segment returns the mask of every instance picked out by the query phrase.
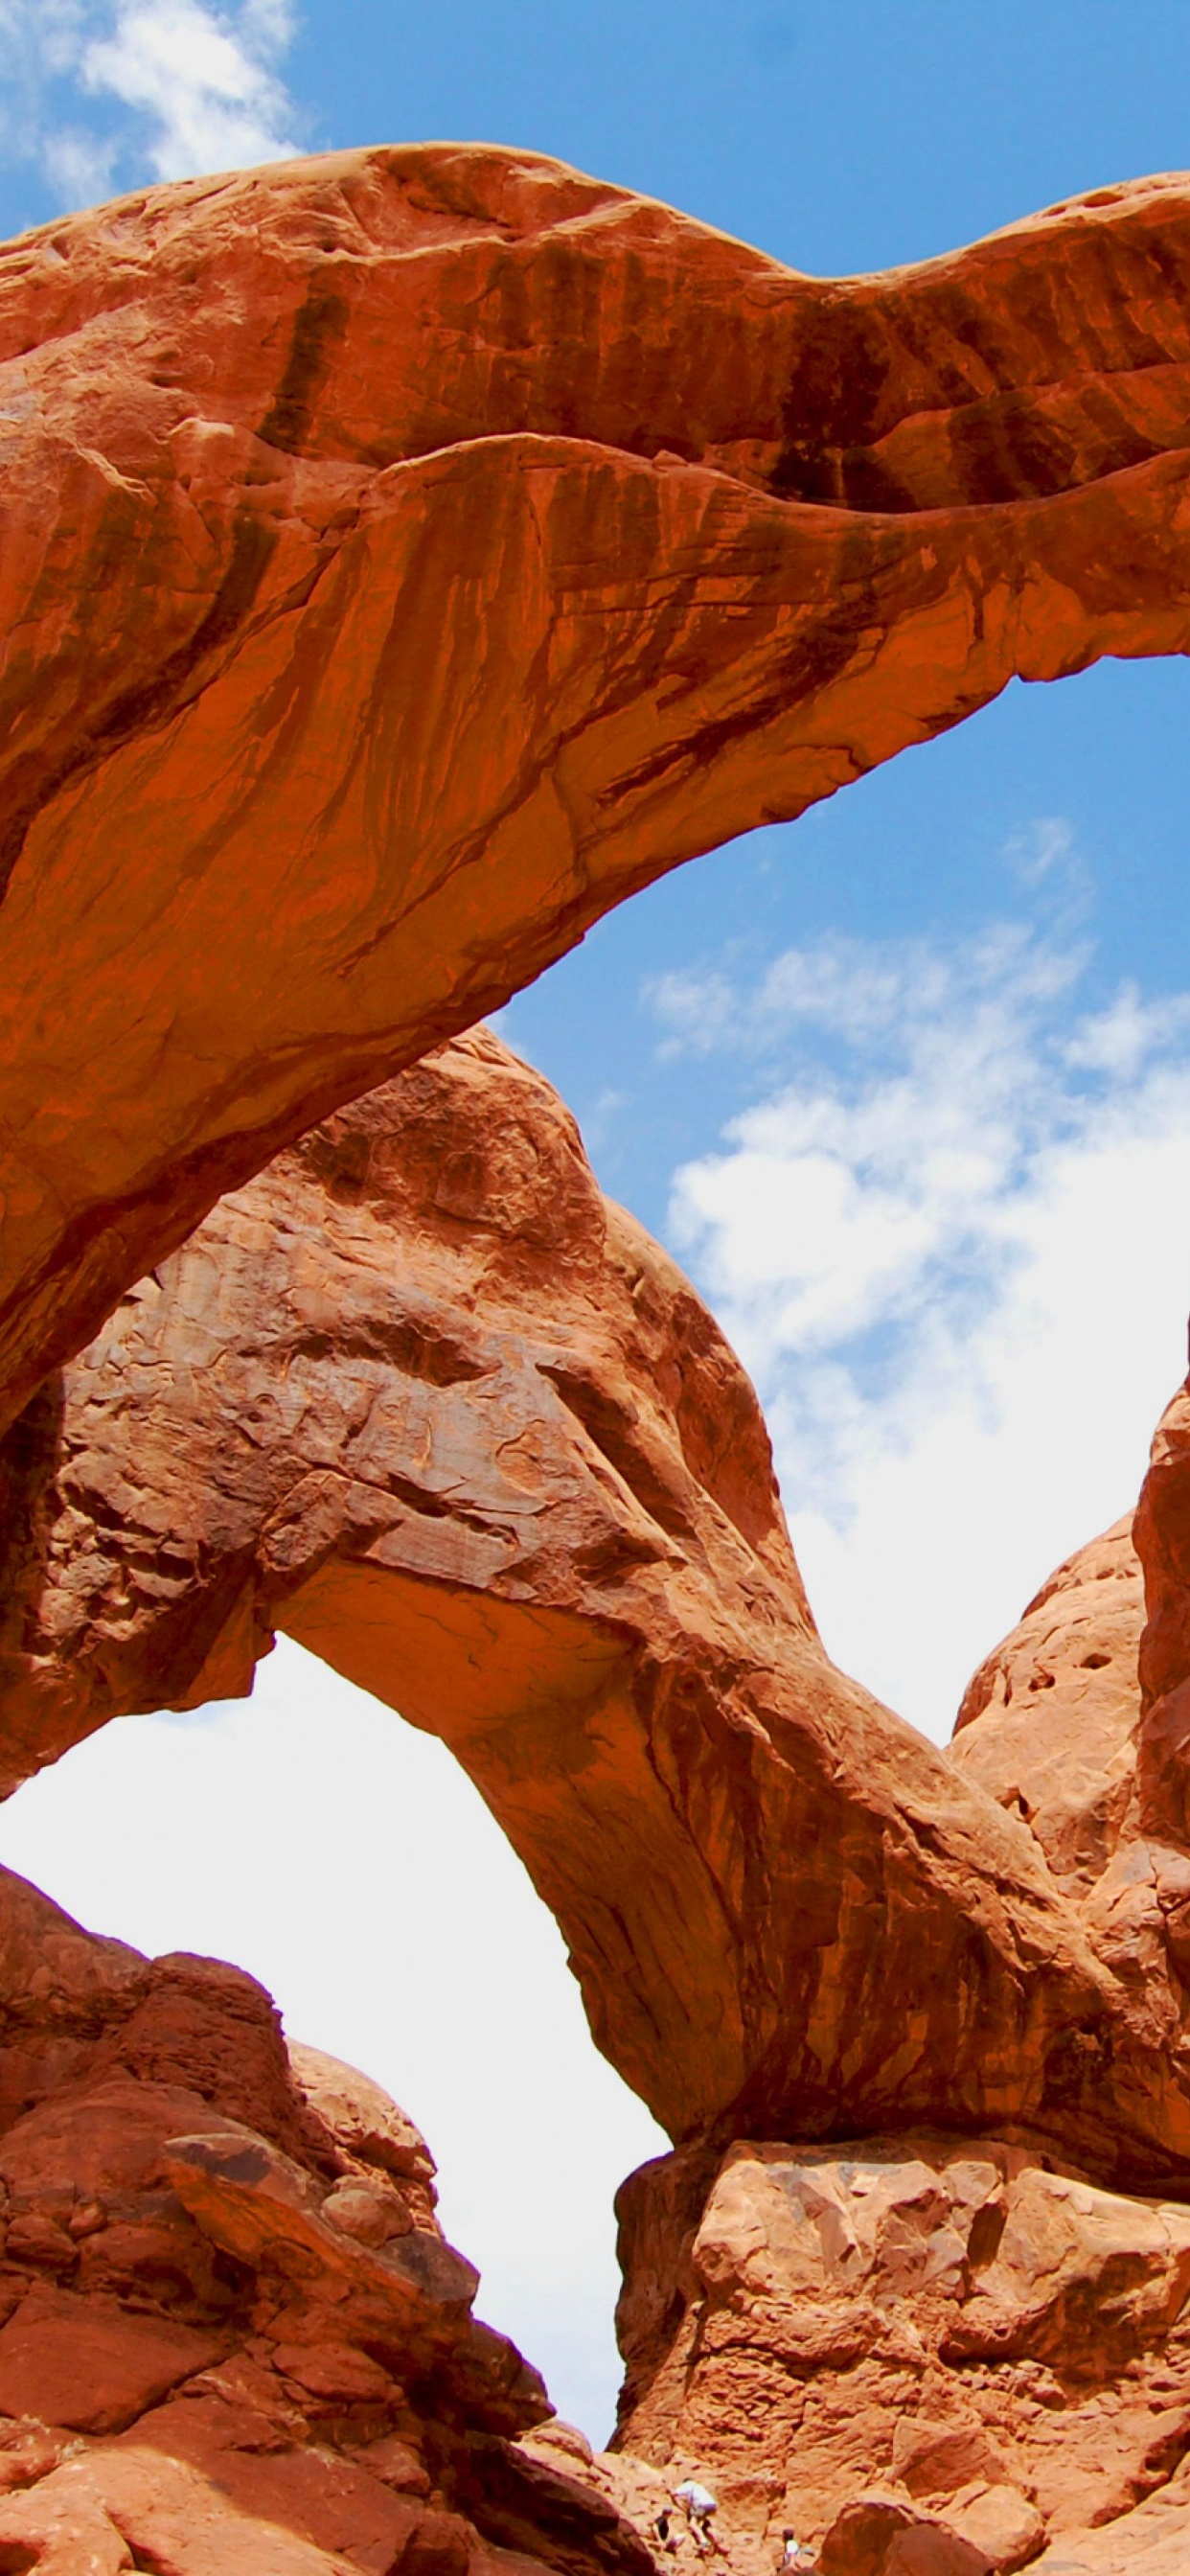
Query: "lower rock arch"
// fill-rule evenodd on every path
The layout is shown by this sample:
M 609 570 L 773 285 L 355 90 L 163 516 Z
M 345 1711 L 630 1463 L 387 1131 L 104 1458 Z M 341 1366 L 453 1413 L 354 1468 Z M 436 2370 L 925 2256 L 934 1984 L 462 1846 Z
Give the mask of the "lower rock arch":
M 97 1341 L 9 1442 L 12 1547 L 4 1627 L 5 1771 L 10 1784 L 112 1715 L 248 1689 L 255 1659 L 277 1626 L 449 1744 L 486 1797 L 563 1929 L 599 2045 L 672 2134 L 834 2136 L 925 2122 L 1052 2142 L 1115 2180 L 1190 2177 L 1190 2103 L 1168 2066 L 1172 1988 L 1130 2005 L 1027 1827 L 831 1665 L 817 1637 L 780 1512 L 766 1433 L 748 1381 L 680 1271 L 595 1185 L 571 1119 L 547 1084 L 488 1034 L 476 1031 L 328 1122 L 218 1209 L 181 1252 L 130 1293 Z

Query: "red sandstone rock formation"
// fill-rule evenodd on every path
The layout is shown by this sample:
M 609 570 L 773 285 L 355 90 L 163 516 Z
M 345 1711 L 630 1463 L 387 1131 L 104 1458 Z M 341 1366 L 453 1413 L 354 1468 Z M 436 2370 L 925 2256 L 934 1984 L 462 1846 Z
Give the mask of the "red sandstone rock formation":
M 285 2050 L 267 1995 L 242 1973 L 186 1956 L 154 1962 L 86 1934 L 11 1873 L 0 1873 L 0 1985 L 7 2091 L 0 2109 L 0 2564 L 62 2576 L 150 2567 L 163 2576 L 635 2576 L 673 2566 L 641 2537 L 671 2483 L 694 2464 L 718 2487 L 724 2576 L 773 2576 L 784 2527 L 821 2539 L 824 2576 L 990 2576 L 1029 2566 L 1067 2576 L 1181 2576 L 1190 2512 L 1184 2457 L 1190 2438 L 1190 2213 L 1182 2206 L 1121 2199 L 996 2142 L 897 2137 L 820 2150 L 739 2142 L 720 2158 L 694 2147 L 644 2169 L 623 2193 L 627 2383 L 621 2453 L 595 2461 L 581 2437 L 546 2419 L 541 2387 L 503 2340 L 470 2320 L 476 2277 L 436 2232 L 431 2162 L 417 2131 L 371 2083 L 315 2051 Z M 692 2576 L 696 2553 L 680 2539 L 674 2576 Z
M 971 1687 L 954 1758 L 938 1757 L 828 1665 L 800 1590 L 750 1389 L 679 1274 L 596 1190 L 559 1105 L 487 1039 L 462 1043 L 314 1134 L 164 1259 L 214 1199 L 314 1118 L 502 999 L 633 887 L 753 822 L 795 813 L 1005 684 L 1190 642 L 1186 496 L 1190 192 L 1173 180 L 1103 192 L 919 272 L 818 285 L 666 212 L 529 157 L 451 149 L 365 154 L 153 194 L 31 238 L 0 262 L 4 780 L 1 1377 L 10 1414 L 156 1259 L 83 1360 L 38 1394 L 5 1446 L 4 1754 L 10 1782 L 118 1710 L 241 1688 L 276 1622 L 454 1743 L 556 1908 L 609 2054 L 690 2144 L 628 2192 L 629 2422 L 649 2458 L 594 2463 L 558 2429 L 518 2444 L 545 2401 L 516 2354 L 469 2317 L 475 2277 L 437 2236 L 424 2143 L 377 2089 L 310 2052 L 287 2059 L 266 1996 L 235 1972 L 94 1943 L 17 1881 L 0 1882 L 0 2566 L 198 2576 L 488 2576 L 523 2564 L 639 2576 L 662 2469 L 699 2446 L 723 2488 L 730 2576 L 769 2576 L 780 2514 L 809 2512 L 830 2576 L 972 2576 L 1019 2567 L 1180 2575 L 1190 2544 L 1187 2217 L 1045 2169 L 1043 2142 L 1103 2175 L 1190 2185 L 1189 1408 L 1166 1417 L 1138 1523 L 1151 1612 L 1136 1695 L 1137 1580 L 1122 1528 L 1062 1570 Z M 895 2125 L 849 2152 L 754 2143 L 782 2122 L 805 2135 Z
M 505 2340 L 472 2318 L 477 2274 L 443 2241 L 433 2213 L 433 2163 L 416 2129 L 372 2083 L 316 2051 L 286 2050 L 269 1997 L 242 1972 L 188 1956 L 150 1962 L 120 1944 L 91 1938 L 14 1874 L 0 1871 L 0 2006 L 4 2092 L 0 2107 L 0 2566 L 74 2576 L 142 2567 L 169 2576 L 531 2576 L 652 2576 L 651 2557 L 594 2477 L 580 2484 L 553 2452 L 523 2459 L 512 2438 L 550 2414 L 540 2381 Z
M 132 1292 L 92 1347 L 12 1433 L 3 1624 L 3 1763 L 10 1783 L 115 1713 L 243 1690 L 275 1624 L 449 1744 L 477 1782 L 563 1927 L 598 2042 L 671 2131 L 826 2135 L 926 2122 L 1050 2141 L 1109 2179 L 1190 2178 L 1190 2094 L 1166 2016 L 1105 1972 L 1031 1833 L 830 1664 L 813 1629 L 776 1496 L 767 1437 L 750 1386 L 687 1282 L 634 1222 L 602 1198 L 557 1095 L 492 1037 L 477 1032 L 334 1118 L 218 1209 L 182 1252 Z
M 918 2516 L 949 2540 L 956 2576 L 967 2550 L 1005 2572 L 1034 2561 L 1046 2540 L 1102 2523 L 1125 2526 L 1144 2497 L 1164 2490 L 1190 2442 L 1190 2211 L 1109 2194 L 996 2143 L 898 2136 L 819 2150 L 737 2142 L 720 2161 L 695 2148 L 643 2168 L 620 2193 L 623 2293 L 618 2320 L 627 2369 L 619 2439 L 673 2476 L 689 2461 L 711 2462 L 734 2562 L 750 2576 L 775 2568 L 783 2528 L 817 2539 L 835 2530 L 822 2567 L 866 2569 L 952 2567 L 940 2540 L 921 2556 L 882 2556 Z M 875 2488 L 893 2501 L 882 2516 L 859 2500 Z M 1132 2566 L 1126 2527 L 1112 2569 Z M 1054 2565 L 1081 2566 L 1075 2544 Z
M 1190 1507 L 1190 1403 L 1183 1389 L 1161 1419 L 1138 1511 L 1068 1561 L 1043 1588 L 1016 1629 L 984 1663 L 965 1695 L 951 1752 L 959 1768 L 1029 1824 L 1056 1876 L 1073 1899 L 1096 1950 L 1124 1985 L 1159 2047 L 1183 2061 L 1190 2050 L 1190 1825 L 1186 1797 L 1190 1655 Z
M 1181 1691 L 1190 1676 L 1190 1381 L 1188 1377 L 1159 1419 L 1136 1514 L 1136 1544 L 1144 1569 L 1144 1603 L 1146 1618 L 1138 1662 L 1148 1741 L 1177 1727 Z M 1146 1798 L 1159 1798 L 1156 1776 L 1146 1777 Z M 1186 1815 L 1175 1794 L 1177 1821 Z M 1164 1718 L 1156 1717 L 1165 1702 Z
M 1177 179 L 1097 191 L 953 257 L 870 280 L 814 282 L 671 212 L 529 155 L 438 147 L 366 152 L 151 192 L 28 236 L 0 260 L 4 840 L 0 1380 L 10 1414 L 216 1199 L 316 1118 L 508 995 L 635 886 L 754 823 L 792 814 L 991 698 L 1013 673 L 1047 679 L 1107 653 L 1167 652 L 1190 644 L 1189 192 Z
M 668 2478 L 697 2458 L 719 2486 L 733 2567 L 766 2576 L 788 2524 L 822 2539 L 823 2576 L 955 2576 L 1027 2566 L 1067 2576 L 1182 2576 L 1190 2541 L 1190 2247 L 1185 2208 L 1105 2194 L 1004 2144 L 901 2136 L 828 2149 L 736 2142 L 723 2157 L 699 2142 L 631 2177 L 621 2197 L 625 2379 L 620 2437 Z M 1190 1404 L 1183 1390 L 1162 1418 L 1134 1531 L 1131 1515 L 1060 1567 L 970 1683 L 951 1759 L 1029 1828 L 1096 1942 L 1139 2006 L 1163 2022 L 1170 2052 L 1185 2051 L 1190 1866 L 1184 1791 L 1190 1650 Z
M 817 1643 L 778 1513 L 765 1437 L 746 1382 L 679 1274 L 595 1188 L 569 1118 L 538 1076 L 477 1034 L 331 1121 L 220 1209 L 10 1435 L 5 1693 L 10 1774 L 124 1706 L 242 1686 L 275 1619 L 381 1689 L 451 1736 L 571 1932 L 593 2008 L 636 2080 L 667 2081 L 661 2051 L 638 2037 L 652 2011 L 676 2067 L 713 2065 L 727 2000 L 745 2052 L 747 1968 L 774 1929 L 772 1850 L 793 1847 L 800 1871 L 863 1851 L 861 1818 L 920 1840 L 910 1940 L 895 1957 L 879 2029 L 928 2005 L 938 1922 L 962 1903 L 950 1766 L 832 1673 Z M 594 2463 L 561 2427 L 519 2445 L 484 2427 L 493 2345 L 468 2378 L 456 2347 L 447 2367 L 469 2412 L 462 2444 L 424 2393 L 377 2432 L 376 2336 L 392 2331 L 394 2253 L 432 2225 L 430 2171 L 418 2134 L 363 2080 L 295 2051 L 301 2083 L 349 2165 L 326 2185 L 258 1988 L 198 1962 L 145 1963 L 79 1934 L 26 1891 L 50 1984 L 10 2007 L 0 2150 L 19 2307 L 0 2331 L 0 2409 L 36 2419 L 10 2438 L 21 2493 L 0 2509 L 0 2546 L 135 2547 L 187 2576 L 206 2540 L 249 2569 L 259 2548 L 339 2548 L 354 2567 L 446 2545 L 518 2551 L 578 2576 L 631 2551 L 678 2473 L 697 2465 L 721 2493 L 726 2576 L 772 2576 L 787 2523 L 821 2539 L 823 2576 L 990 2576 L 1032 2564 L 1057 2576 L 1182 2576 L 1190 2497 L 1176 2464 L 1190 2441 L 1190 2222 L 1183 2208 L 1106 2193 L 1019 2145 L 900 2132 L 830 2148 L 700 2140 L 634 2178 L 624 2193 L 625 2453 Z M 1125 1522 L 1060 1569 L 966 1694 L 956 1757 L 1009 1813 L 974 1794 L 963 1852 L 1033 1857 L 1047 1887 L 1049 1932 L 1083 1921 L 1111 1959 L 1125 2016 L 1177 2065 L 1185 2014 L 1176 1962 L 1152 1893 L 1179 1854 L 1143 1838 L 1137 1800 L 1139 1573 Z M 281 2421 L 193 2343 L 209 2323 L 176 2246 L 187 2224 L 211 2264 L 238 2264 L 256 2284 L 252 2352 L 300 2412 Z M 707 1988 L 690 1872 L 717 1859 L 735 1811 L 757 1876 Z M 94 2212 L 91 2164 L 116 2117 L 156 2159 L 169 2214 Z M 629 1779 L 638 1834 L 658 1837 L 665 1803 L 643 1803 L 671 1704 L 655 1675 L 677 1656 L 687 1723 L 669 1758 L 668 1861 L 616 1877 Z M 1175 1607 L 1177 1409 L 1160 1437 L 1140 1535 Z M 803 1776 L 826 1727 L 838 1798 L 814 1845 L 788 1802 L 792 1747 Z M 588 1667 L 594 1635 L 599 1689 L 570 1704 L 562 1747 L 524 1640 L 563 1639 L 545 1678 Z M 750 1643 L 748 1805 L 715 1699 L 741 1707 L 738 1624 L 766 1606 L 764 1658 Z M 855 1916 L 829 1962 L 842 2052 L 853 1981 L 882 1932 Z M 918 2065 L 942 2117 L 972 2127 L 939 2026 Z M 1101 2075 L 1096 2127 L 1066 2106 L 1064 2155 L 1099 2155 L 1118 2070 Z M 259 2288 L 291 2265 L 317 2313 L 265 2312 Z M 628 1946 L 613 1962 L 585 1928 L 615 1896 Z M 690 2059 L 671 1998 L 710 2009 Z M 12 1939 L 0 1983 L 12 2000 L 30 1983 Z M 362 2473 L 421 2519 L 399 2530 Z M 687 1707 L 692 1656 L 705 1686 L 694 1735 Z M 1018 2071 L 1017 2128 L 1032 2118 L 1027 2061 Z M 674 1819 L 681 1753 L 697 1788 Z M 75 2424 L 81 2377 L 101 2410 Z M 863 1775 L 845 1754 L 862 1723 Z
M 1138 1656 L 1145 1615 L 1142 1570 L 1133 1539 L 1132 1512 L 1062 1565 L 1038 1592 L 1016 1629 L 987 1658 L 968 1686 L 956 1722 L 951 1754 L 965 1774 L 1029 1823 L 1055 1875 L 1081 1893 L 1100 1877 L 1120 1843 L 1135 1798 L 1136 1740 L 1140 1711 Z

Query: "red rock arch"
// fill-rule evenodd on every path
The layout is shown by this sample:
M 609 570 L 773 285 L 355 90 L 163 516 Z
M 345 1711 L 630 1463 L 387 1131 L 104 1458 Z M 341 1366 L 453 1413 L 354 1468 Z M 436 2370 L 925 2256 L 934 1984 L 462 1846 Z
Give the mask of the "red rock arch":
M 597 2041 L 672 2133 L 838 2136 L 924 2124 L 1046 2141 L 1113 2179 L 1190 2178 L 1190 2105 L 1176 2070 L 1177 1997 L 1154 1972 L 1141 2005 L 1119 1985 L 1028 1828 L 829 1662 L 813 1626 L 777 1499 L 767 1436 L 752 1389 L 705 1308 L 664 1252 L 597 1190 L 571 1117 L 541 1077 L 478 1031 L 334 1117 L 216 1209 L 185 1247 L 128 1295 L 89 1351 L 23 1416 L 2 1453 L 11 1480 L 0 1649 L 3 1778 L 9 1785 L 112 1716 L 250 1688 L 254 1659 L 277 1626 L 450 1746 L 485 1796 L 563 1929 Z
M 0 1363 L 10 1417 L 53 1364 L 84 1343 L 123 1289 L 289 1137 L 508 996 L 635 887 L 755 823 L 788 816 L 988 701 L 1013 674 L 1050 679 L 1105 654 L 1177 651 L 1189 644 L 1190 190 L 1176 178 L 1101 191 L 924 268 L 853 281 L 810 281 L 673 213 L 531 156 L 447 147 L 367 152 L 154 191 L 15 243 L 0 262 L 5 842 L 0 964 L 7 1006 L 0 1074 L 5 1206 Z

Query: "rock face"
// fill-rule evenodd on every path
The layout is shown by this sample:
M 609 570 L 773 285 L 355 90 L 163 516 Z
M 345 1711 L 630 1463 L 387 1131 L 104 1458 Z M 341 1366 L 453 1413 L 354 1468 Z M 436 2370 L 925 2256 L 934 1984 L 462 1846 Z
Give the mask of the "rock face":
M 1190 1739 L 1190 1708 L 1186 1686 L 1190 1676 L 1190 1378 L 1169 1405 L 1158 1426 L 1136 1518 L 1137 1542 L 1144 1561 L 1147 1620 L 1141 1643 L 1139 1667 L 1143 1713 L 1139 1749 L 1139 1799 L 1145 1826 L 1156 1837 L 1190 1849 L 1190 1810 L 1187 1803 L 1186 1747 Z
M 1185 2206 L 1097 2191 L 1071 2157 L 1063 2169 L 1002 2142 L 900 2134 L 816 2149 L 739 2139 L 722 2155 L 700 2141 L 634 2175 L 621 2193 L 621 2338 L 627 2364 L 620 2439 L 672 2477 L 697 2458 L 717 2480 L 733 2562 L 756 2576 L 777 2565 L 784 2528 L 821 2540 L 822 2576 L 972 2576 L 1029 2565 L 1059 2576 L 1179 2576 L 1190 2554 L 1190 2220 Z M 1184 1802 L 1190 1667 L 1190 1397 L 1183 1390 L 1161 1420 L 1140 1507 L 1061 1566 L 968 1686 L 951 1759 L 1029 1829 L 1096 1946 L 1172 2058 L 1186 2057 L 1190 1850 Z
M 1105 1970 L 1030 1831 L 831 1665 L 818 1641 L 790 1549 L 756 1398 L 707 1313 L 666 1255 L 598 1192 L 571 1119 L 543 1079 L 479 1032 L 338 1115 L 219 1208 L 183 1251 L 130 1294 L 95 1344 L 9 1435 L 2 1756 L 9 1784 L 117 1712 L 241 1691 L 276 1625 L 449 1744 L 480 1787 L 564 1929 L 598 2042 L 672 2133 L 827 2135 L 927 2123 L 1057 2144 L 1108 2179 L 1190 2178 L 1190 2091 L 1163 2021 Z
M 1076 1893 L 1084 1893 L 1098 1880 L 1119 1845 L 1134 1803 L 1139 1702 L 1138 1658 L 1145 1617 L 1143 1573 L 1134 1542 L 1132 1512 L 1056 1570 L 1029 1606 L 1017 1628 L 985 1661 L 969 1685 L 959 1712 L 951 1752 L 966 1777 L 988 1790 L 1008 1811 L 1020 1813 L 1041 1845 L 1052 1872 Z
M 1017 1630 L 989 1657 L 968 1687 L 951 1752 L 960 1769 L 1028 1823 L 1101 1956 L 1130 1995 L 1130 2012 L 1174 2063 L 1190 2059 L 1190 1823 L 1186 1800 L 1186 1749 L 1190 1736 L 1184 1679 L 1190 1667 L 1186 1540 L 1190 1405 L 1183 1390 L 1162 1418 L 1138 1511 L 1063 1565 L 1036 1597 Z
M 508 996 L 634 887 L 755 823 L 790 815 L 988 701 L 1013 674 L 1049 679 L 1108 653 L 1166 653 L 1189 645 L 1190 192 L 1180 179 L 1096 191 L 957 255 L 883 278 L 814 282 L 664 209 L 527 154 L 430 147 L 361 153 L 149 192 L 18 241 L 0 259 L 4 848 L 0 1372 L 8 1418 L 215 1201 L 316 1119 Z
M 1190 2211 L 1103 2192 L 999 2143 L 899 2136 L 819 2150 L 738 2141 L 718 2163 L 693 2149 L 643 2168 L 620 2194 L 624 2288 L 618 2320 L 627 2369 L 619 2438 L 677 2478 L 689 2460 L 711 2463 L 733 2556 L 743 2568 L 776 2566 L 783 2528 L 817 2540 L 834 2531 L 823 2569 L 962 2568 L 1024 2566 L 1051 2536 L 1118 2520 L 1168 2481 L 1190 2441 Z M 919 2518 L 942 2537 L 901 2557 L 887 2554 Z M 859 2500 L 873 2489 L 889 2498 L 882 2515 Z
M 443 2240 L 434 2215 L 433 2162 L 416 2129 L 372 2083 L 314 2050 L 287 2052 L 269 1996 L 242 1972 L 190 1956 L 150 1961 L 117 1943 L 93 1939 L 14 1874 L 0 1871 L 0 1967 L 4 2092 L 0 2113 L 0 2566 L 49 2568 L 62 2576 L 148 2566 L 178 2576 L 395 2576 L 496 2576 L 516 2499 L 523 2560 L 580 2576 L 651 2576 L 650 2556 L 605 2496 L 517 2453 L 514 2437 L 550 2416 L 543 2386 L 512 2346 L 471 2315 L 478 2275 Z

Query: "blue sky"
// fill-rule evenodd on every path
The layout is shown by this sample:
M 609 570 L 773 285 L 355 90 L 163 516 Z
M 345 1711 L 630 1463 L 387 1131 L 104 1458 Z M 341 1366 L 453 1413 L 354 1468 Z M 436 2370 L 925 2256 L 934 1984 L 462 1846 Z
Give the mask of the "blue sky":
M 1190 902 L 1185 795 L 1189 671 L 1183 663 L 1102 667 L 1058 688 L 1013 689 L 978 718 L 802 819 L 698 862 L 615 916 L 502 1016 L 506 1034 L 549 1072 L 578 1112 L 601 1178 L 677 1248 L 737 1339 L 761 1383 L 810 1592 L 839 1659 L 941 1737 L 968 1672 L 1060 1556 L 1131 1502 L 1155 1413 L 1183 1370 L 1190 1273 Z M 1080 189 L 1190 162 L 1190 13 L 1182 0 L 1007 0 L 977 9 L 948 0 L 625 1 L 451 0 L 305 0 L 0 0 L 0 229 L 9 232 L 148 179 L 367 141 L 473 137 L 534 147 L 674 202 L 806 270 L 843 271 L 930 256 Z M 443 2166 L 448 2221 L 484 2267 L 486 2308 L 545 2362 L 560 2402 L 603 2431 L 611 2392 L 609 2189 L 655 2134 L 590 2051 L 553 1931 L 485 1816 L 433 1748 L 417 1745 L 291 1651 L 277 1657 L 253 1705 L 187 1729 L 141 1720 L 82 1749 L 7 1810 L 0 1848 L 87 1919 L 147 1945 L 223 1949 L 273 1981 L 295 2029 L 372 2067 L 426 2124 Z M 130 1874 L 94 1819 L 140 1795 L 147 1819 L 191 1818 L 161 1838 L 170 1866 Z M 284 1770 L 286 1831 L 266 1885 L 239 1832 Z M 353 1867 L 353 1820 L 368 1811 L 370 1868 Z M 339 1803 L 325 1824 L 328 1734 Z M 391 1860 L 373 1840 L 375 1815 L 391 1819 Z

